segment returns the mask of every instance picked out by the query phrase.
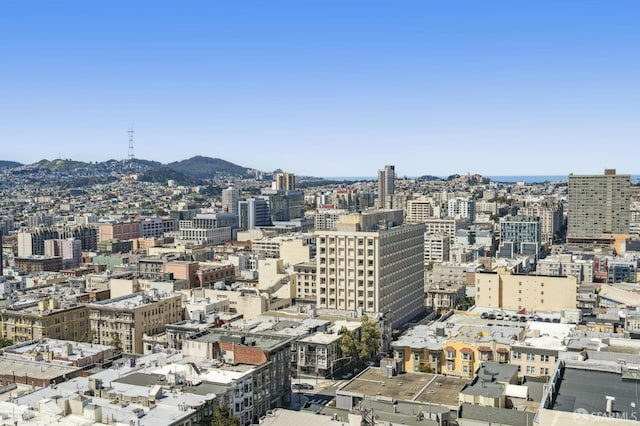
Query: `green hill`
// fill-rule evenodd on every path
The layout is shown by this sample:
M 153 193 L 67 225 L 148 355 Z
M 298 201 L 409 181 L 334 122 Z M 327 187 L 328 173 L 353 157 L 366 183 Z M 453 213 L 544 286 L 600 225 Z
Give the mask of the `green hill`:
M 189 159 L 167 164 L 167 167 L 177 172 L 200 179 L 210 179 L 220 175 L 243 176 L 247 175 L 248 168 L 240 166 L 218 158 L 212 158 L 200 156 L 196 156 Z
M 22 164 L 17 162 L 12 161 L 8 161 L 0 160 L 0 169 L 5 169 L 17 167 L 22 166 Z

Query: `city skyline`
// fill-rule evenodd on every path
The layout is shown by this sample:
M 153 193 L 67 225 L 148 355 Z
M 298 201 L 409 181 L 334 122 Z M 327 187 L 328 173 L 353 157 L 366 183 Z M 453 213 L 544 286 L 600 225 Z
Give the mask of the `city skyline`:
M 539 2 L 515 5 L 507 2 L 439 4 L 344 1 L 270 2 L 245 1 L 231 4 L 200 2 L 177 6 L 154 2 L 93 4 L 87 2 L 6 4 L 0 17 L 0 49 L 4 54 L 4 67 L 0 68 L 5 102 L 0 104 L 0 137 L 5 148 L 0 159 L 30 163 L 43 159 L 68 158 L 85 162 L 127 158 L 129 125 L 135 127 L 135 157 L 168 163 L 199 155 L 221 158 L 233 163 L 266 171 L 278 168 L 300 175 L 325 176 L 372 176 L 385 164 L 394 164 L 399 176 L 463 174 L 467 172 L 485 175 L 558 175 L 599 173 L 606 168 L 616 168 L 619 173 L 638 174 L 632 154 L 640 126 L 631 114 L 638 107 L 639 59 L 635 47 L 640 38 L 636 23 L 640 6 L 634 2 Z

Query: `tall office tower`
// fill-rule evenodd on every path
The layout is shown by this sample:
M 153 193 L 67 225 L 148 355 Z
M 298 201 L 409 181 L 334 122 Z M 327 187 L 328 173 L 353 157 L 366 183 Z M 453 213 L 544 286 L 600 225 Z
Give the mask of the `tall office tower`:
M 222 206 L 223 212 L 236 214 L 237 216 L 238 212 L 239 190 L 230 186 L 229 188 L 222 190 Z
M 535 256 L 539 255 L 541 244 L 541 225 L 539 217 L 517 215 L 515 216 L 507 216 L 500 219 L 500 251 L 499 255 L 502 257 L 512 257 L 516 254 L 522 254 Z
M 395 187 L 395 169 L 393 165 L 385 165 L 384 169 L 378 171 L 378 208 L 383 209 L 393 209 L 393 198 Z
M 402 221 L 402 210 L 341 215 L 336 231 L 316 231 L 317 257 L 317 302 L 319 308 L 337 309 L 372 313 L 377 312 L 387 314 L 393 328 L 401 326 L 420 313 L 424 308 L 424 224 L 393 225 Z
M 244 230 L 255 229 L 256 227 L 267 226 L 271 226 L 272 224 L 269 211 L 269 206 L 266 200 L 262 198 L 252 198 L 239 201 L 239 205 L 238 209 L 239 213 L 239 229 Z
M 291 173 L 285 173 L 281 172 L 274 175 L 274 189 L 279 190 L 295 190 L 296 188 L 295 175 Z
M 281 222 L 304 217 L 304 196 L 302 191 L 296 190 L 285 190 L 263 189 L 262 188 L 260 197 L 268 201 L 268 204 L 272 222 Z
M 617 175 L 615 169 L 606 169 L 604 175 L 569 175 L 568 202 L 568 223 L 567 242 L 575 244 L 611 244 L 614 240 L 614 234 L 629 234 L 630 224 L 631 179 L 629 174 Z

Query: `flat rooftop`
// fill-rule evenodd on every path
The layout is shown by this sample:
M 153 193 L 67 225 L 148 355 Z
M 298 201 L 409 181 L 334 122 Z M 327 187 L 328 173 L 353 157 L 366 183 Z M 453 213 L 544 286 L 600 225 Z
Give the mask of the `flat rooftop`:
M 200 335 L 193 336 L 191 339 L 198 341 L 209 342 L 234 342 L 237 344 L 242 344 L 248 346 L 254 346 L 259 348 L 264 351 L 270 351 L 278 349 L 282 345 L 290 342 L 293 338 L 287 336 L 281 335 L 254 333 L 250 333 L 239 331 L 229 331 L 217 329 L 212 329 Z M 240 340 L 243 339 L 244 343 Z
M 44 339 L 35 340 L 30 342 L 23 343 L 4 348 L 4 352 L 24 355 L 31 352 L 53 352 L 55 356 L 62 357 L 63 345 L 71 344 L 71 352 L 67 358 L 70 360 L 76 360 L 95 355 L 113 348 L 111 346 L 53 339 L 44 338 Z
M 79 367 L 74 367 L 42 362 L 18 359 L 14 358 L 0 357 L 0 371 L 9 372 L 17 377 L 23 377 L 27 376 L 32 378 L 36 377 L 40 379 L 51 380 L 58 377 L 78 371 Z
M 89 304 L 90 307 L 106 307 L 120 309 L 130 309 L 146 305 L 176 296 L 176 294 L 166 294 L 158 293 L 158 295 L 142 293 L 136 293 L 138 294 L 128 295 L 96 302 Z
M 431 403 L 439 405 L 450 406 L 457 406 L 458 402 L 459 393 L 467 384 L 471 383 L 471 379 L 452 376 L 437 375 L 435 379 L 416 399 L 416 401 L 427 403 Z
M 611 396 L 615 398 L 613 410 L 619 417 L 628 419 L 637 418 L 637 409 L 630 404 L 637 406 L 640 402 L 638 398 L 638 381 L 633 379 L 624 379 L 620 373 L 587 370 L 572 368 L 565 368 L 564 373 L 559 385 L 558 394 L 552 410 L 571 412 L 579 411 L 589 413 L 604 413 L 606 409 L 606 396 Z
M 459 391 L 466 385 L 472 383 L 470 379 L 424 373 L 406 373 L 391 377 L 388 377 L 380 372 L 379 368 L 371 367 L 355 378 L 339 391 L 344 392 L 349 392 L 373 396 L 377 396 L 407 401 L 414 400 L 418 402 L 445 405 L 457 405 Z

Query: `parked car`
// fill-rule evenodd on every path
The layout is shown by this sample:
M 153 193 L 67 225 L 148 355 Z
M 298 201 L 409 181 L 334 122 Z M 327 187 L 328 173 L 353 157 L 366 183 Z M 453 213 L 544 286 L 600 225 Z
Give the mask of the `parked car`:
M 312 390 L 314 389 L 313 385 L 306 383 L 295 383 L 291 385 L 293 391 L 294 390 Z

